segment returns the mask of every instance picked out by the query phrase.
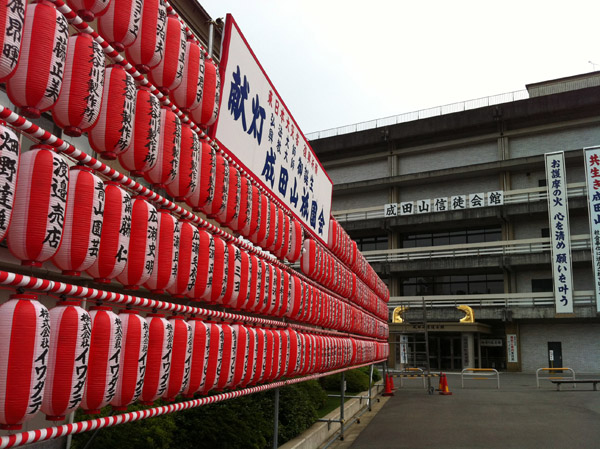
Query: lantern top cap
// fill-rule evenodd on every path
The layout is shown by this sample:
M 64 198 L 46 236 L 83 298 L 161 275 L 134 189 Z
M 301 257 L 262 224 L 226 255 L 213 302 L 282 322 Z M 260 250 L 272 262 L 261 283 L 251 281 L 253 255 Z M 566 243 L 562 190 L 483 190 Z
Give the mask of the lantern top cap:
M 38 295 L 33 294 L 29 293 L 18 293 L 20 294 L 16 294 L 10 295 L 9 299 L 28 300 L 38 300 Z

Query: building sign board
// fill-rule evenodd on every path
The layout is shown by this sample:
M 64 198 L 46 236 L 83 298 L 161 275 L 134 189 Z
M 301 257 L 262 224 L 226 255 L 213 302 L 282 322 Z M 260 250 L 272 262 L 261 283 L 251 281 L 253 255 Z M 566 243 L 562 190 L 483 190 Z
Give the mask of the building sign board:
M 470 208 L 500 206 L 504 204 L 504 191 L 494 191 L 485 193 L 477 193 L 466 195 L 460 195 L 430 199 L 426 199 L 397 203 L 384 204 L 384 217 L 392 217 L 435 212 L 443 212 L 451 210 L 460 210 Z
M 515 334 L 507 334 L 507 359 L 508 363 L 518 363 L 518 356 L 517 335 Z
M 550 226 L 551 253 L 554 287 L 554 292 L 556 313 L 573 313 L 573 289 L 570 238 L 569 215 L 568 208 L 566 174 L 563 152 L 545 153 L 546 174 L 548 194 L 548 206 Z
M 586 173 L 587 194 L 592 257 L 596 304 L 597 312 L 600 312 L 600 147 L 584 149 L 584 154 Z
M 221 79 L 221 101 L 219 117 L 216 123 L 211 127 L 210 136 L 247 171 L 253 173 L 255 179 L 294 214 L 314 237 L 326 245 L 331 211 L 332 181 L 326 173 L 292 115 L 251 49 L 232 16 L 227 15 L 223 39 L 220 67 Z

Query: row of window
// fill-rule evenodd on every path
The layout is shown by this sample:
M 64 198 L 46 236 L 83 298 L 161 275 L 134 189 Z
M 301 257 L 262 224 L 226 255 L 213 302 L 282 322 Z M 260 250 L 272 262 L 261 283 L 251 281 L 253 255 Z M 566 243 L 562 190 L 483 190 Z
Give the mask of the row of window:
M 462 275 L 452 275 L 429 277 L 417 277 L 401 279 L 401 295 L 406 296 L 452 295 L 471 294 L 500 294 L 504 292 L 504 278 L 502 273 L 496 273 L 492 274 Z

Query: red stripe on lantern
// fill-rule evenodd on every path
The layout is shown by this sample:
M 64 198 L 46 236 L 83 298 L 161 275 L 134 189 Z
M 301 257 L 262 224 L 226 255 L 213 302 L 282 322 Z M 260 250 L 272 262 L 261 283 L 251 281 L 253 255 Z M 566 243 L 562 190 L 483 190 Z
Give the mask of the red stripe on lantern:
M 99 34 L 114 48 L 120 53 L 127 47 L 133 44 L 139 32 L 139 24 L 142 12 L 143 0 L 111 0 L 107 11 L 97 19 L 98 29 Z
M 208 322 L 207 324 L 209 328 L 209 344 L 208 357 L 205 363 L 205 382 L 201 391 L 204 395 L 216 387 L 221 369 L 222 363 L 222 354 L 224 338 L 223 330 L 221 326 L 212 322 Z
M 126 48 L 126 58 L 133 64 L 140 73 L 146 73 L 151 69 L 158 65 L 165 55 L 166 20 L 167 16 L 165 6 L 161 0 L 144 0 L 138 35 L 132 45 Z
M 173 326 L 173 344 L 171 361 L 171 365 L 169 373 L 167 389 L 164 396 L 167 401 L 173 400 L 180 393 L 186 389 L 190 379 L 190 374 L 193 346 L 193 336 L 191 326 L 179 316 L 175 316 L 168 319 Z
M 204 83 L 204 58 L 203 53 L 199 45 L 191 39 L 186 42 L 185 57 L 185 62 L 183 68 L 183 73 L 182 80 L 179 86 L 170 93 L 171 98 L 177 107 L 186 113 L 202 104 L 202 91 Z
M 182 81 L 186 47 L 186 35 L 181 22 L 175 14 L 168 14 L 166 24 L 166 32 L 164 46 L 164 56 L 159 63 L 149 73 L 148 77 L 151 83 L 159 89 L 164 95 L 168 95 L 170 90 L 177 88 Z
M 148 345 L 146 369 L 140 402 L 145 405 L 149 405 L 164 394 L 167 390 L 172 351 L 173 337 L 173 325 L 166 320 L 163 314 L 154 314 L 148 314 L 146 319 L 149 325 L 149 340 Z
M 206 366 L 209 354 L 210 336 L 210 330 L 209 326 L 197 317 L 189 319 L 190 330 L 192 338 L 192 349 L 189 381 L 183 392 L 184 397 L 191 397 L 196 393 L 202 390 L 204 386 Z
M 201 126 L 205 128 L 213 124 L 217 118 L 219 110 L 220 76 L 218 68 L 210 58 L 204 62 L 204 83 L 202 95 L 202 103 L 197 108 L 191 109 L 191 115 L 193 120 Z

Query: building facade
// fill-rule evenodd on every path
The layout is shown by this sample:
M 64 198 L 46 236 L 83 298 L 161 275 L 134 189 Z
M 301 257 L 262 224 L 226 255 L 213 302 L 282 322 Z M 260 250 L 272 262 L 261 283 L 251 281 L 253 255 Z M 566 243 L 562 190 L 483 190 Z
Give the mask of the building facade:
M 600 72 L 527 85 L 527 92 L 485 99 L 355 126 L 363 131 L 330 130 L 312 135 L 311 144 L 334 182 L 333 213 L 390 288 L 390 320 L 393 309 L 404 322 L 390 325 L 390 366 L 426 366 L 424 328 L 428 327 L 430 368 L 455 371 L 467 367 L 482 367 L 502 370 L 532 372 L 541 367 L 567 366 L 578 372 L 600 372 L 600 328 L 592 258 L 583 148 L 600 145 Z M 563 151 L 567 186 L 570 246 L 572 313 L 560 313 L 561 297 L 552 278 L 556 263 L 552 255 L 553 224 L 549 218 L 548 187 L 544 154 Z M 458 322 L 466 314 L 456 308 L 461 305 L 472 307 L 475 323 Z

